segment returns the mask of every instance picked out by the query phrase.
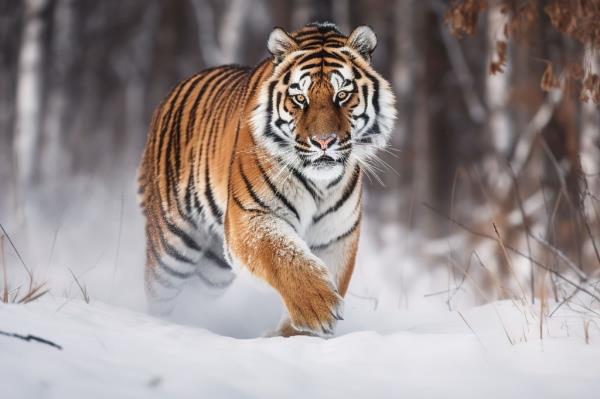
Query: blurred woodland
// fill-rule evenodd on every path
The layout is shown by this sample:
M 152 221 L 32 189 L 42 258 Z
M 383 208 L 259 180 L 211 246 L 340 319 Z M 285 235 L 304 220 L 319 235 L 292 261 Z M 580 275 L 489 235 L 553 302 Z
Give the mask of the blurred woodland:
M 390 150 L 381 155 L 380 171 L 368 181 L 366 211 L 374 232 L 380 224 L 399 224 L 428 242 L 452 242 L 452 250 L 421 248 L 423 264 L 451 263 L 465 274 L 474 262 L 498 273 L 477 273 L 481 287 L 494 285 L 492 279 L 511 280 L 529 299 L 547 287 L 552 287 L 556 300 L 580 289 L 600 296 L 599 287 L 591 283 L 600 270 L 600 21 L 600 0 L 351 0 L 127 0 L 0 0 L 0 222 L 16 225 L 27 222 L 29 209 L 43 209 L 42 215 L 58 212 L 77 193 L 85 198 L 85 188 L 92 184 L 133 193 L 135 172 L 153 109 L 178 81 L 204 68 L 225 63 L 255 64 L 267 56 L 266 39 L 274 25 L 292 31 L 311 21 L 333 20 L 345 34 L 361 23 L 371 25 L 380 39 L 372 63 L 392 84 L 398 99 L 398 119 Z M 482 253 L 495 255 L 482 260 Z

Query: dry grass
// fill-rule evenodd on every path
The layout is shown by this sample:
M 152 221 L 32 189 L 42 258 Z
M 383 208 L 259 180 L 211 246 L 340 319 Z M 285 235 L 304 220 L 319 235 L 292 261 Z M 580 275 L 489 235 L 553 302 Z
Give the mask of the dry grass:
M 2 232 L 0 236 L 0 259 L 2 270 L 3 279 L 1 301 L 4 303 L 11 303 L 24 304 L 32 302 L 40 298 L 49 292 L 45 282 L 41 283 L 37 282 L 32 271 L 28 268 L 18 250 L 10 237 L 2 225 L 0 223 L 0 228 Z M 8 284 L 9 278 L 5 258 L 5 249 L 4 245 L 6 239 L 15 253 L 20 261 L 23 268 L 27 275 L 27 280 L 26 284 L 19 285 L 12 289 L 10 289 Z
M 76 276 L 71 269 L 68 269 L 70 273 L 77 285 L 81 293 L 84 300 L 88 305 L 90 301 L 90 297 L 86 287 L 80 283 L 79 279 Z

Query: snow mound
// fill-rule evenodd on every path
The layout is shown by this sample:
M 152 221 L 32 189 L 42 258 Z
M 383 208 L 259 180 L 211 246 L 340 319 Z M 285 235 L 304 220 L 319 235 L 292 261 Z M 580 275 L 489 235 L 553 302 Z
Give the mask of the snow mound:
M 539 305 L 533 307 L 514 302 L 498 302 L 461 312 L 412 313 L 349 296 L 346 306 L 346 320 L 340 323 L 337 337 L 327 340 L 310 337 L 238 339 L 218 335 L 203 329 L 184 326 L 99 302 L 86 303 L 81 301 L 46 297 L 29 305 L 0 305 L 0 359 L 0 384 L 3 398 L 286 398 L 398 398 L 427 398 L 434 397 L 489 398 L 528 397 L 551 398 L 597 398 L 600 391 L 600 335 L 597 324 L 566 308 L 543 320 L 540 339 Z

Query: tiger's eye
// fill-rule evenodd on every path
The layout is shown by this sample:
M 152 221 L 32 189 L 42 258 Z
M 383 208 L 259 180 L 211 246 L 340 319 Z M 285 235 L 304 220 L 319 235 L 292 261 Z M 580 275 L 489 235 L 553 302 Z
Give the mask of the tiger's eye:
M 343 91 L 339 93 L 338 92 L 338 97 L 339 99 L 343 99 L 346 98 L 347 94 L 347 93 Z
M 303 103 L 305 100 L 305 96 L 300 94 L 301 95 L 296 95 L 295 97 L 296 101 L 300 102 L 298 103 Z

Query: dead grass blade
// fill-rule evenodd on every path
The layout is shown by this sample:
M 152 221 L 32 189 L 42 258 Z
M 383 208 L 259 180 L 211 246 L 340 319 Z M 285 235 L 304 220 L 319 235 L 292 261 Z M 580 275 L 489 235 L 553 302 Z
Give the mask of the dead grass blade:
M 8 279 L 6 267 L 6 264 L 4 256 L 4 235 L 0 235 L 0 262 L 2 263 L 3 279 L 3 280 L 2 303 L 8 303 L 9 296 L 8 289 Z
M 524 258 L 532 261 L 537 266 L 551 273 L 555 276 L 573 287 L 578 289 L 588 295 L 595 300 L 600 302 L 600 297 L 584 287 L 572 281 L 556 270 L 531 257 L 515 248 L 505 244 L 505 248 L 514 253 Z M 462 228 L 469 233 L 475 236 L 490 240 L 498 240 L 495 237 L 475 230 L 457 220 L 450 217 L 439 211 L 430 205 L 422 201 L 423 206 L 424 206 L 439 216 L 445 218 L 451 222 Z M 556 254 L 560 253 L 562 256 L 566 257 L 564 254 L 550 245 L 546 241 L 546 245 L 558 252 Z M 584 273 L 582 281 L 587 281 L 587 277 Z M 544 241 L 532 235 L 535 240 L 539 240 Z M 582 273 L 579 269 L 575 266 L 576 270 Z M 572 261 L 571 264 L 573 266 Z
M 86 287 L 82 285 L 71 269 L 70 268 L 68 269 L 74 280 L 79 288 L 84 300 L 88 305 L 90 301 L 90 298 Z
M 497 237 L 497 241 L 501 248 L 504 257 L 509 267 L 509 269 L 521 292 L 522 296 L 521 300 L 525 301 L 526 296 L 525 291 L 518 278 L 515 271 L 511 260 L 503 240 L 499 232 L 495 223 L 492 223 L 495 233 Z

